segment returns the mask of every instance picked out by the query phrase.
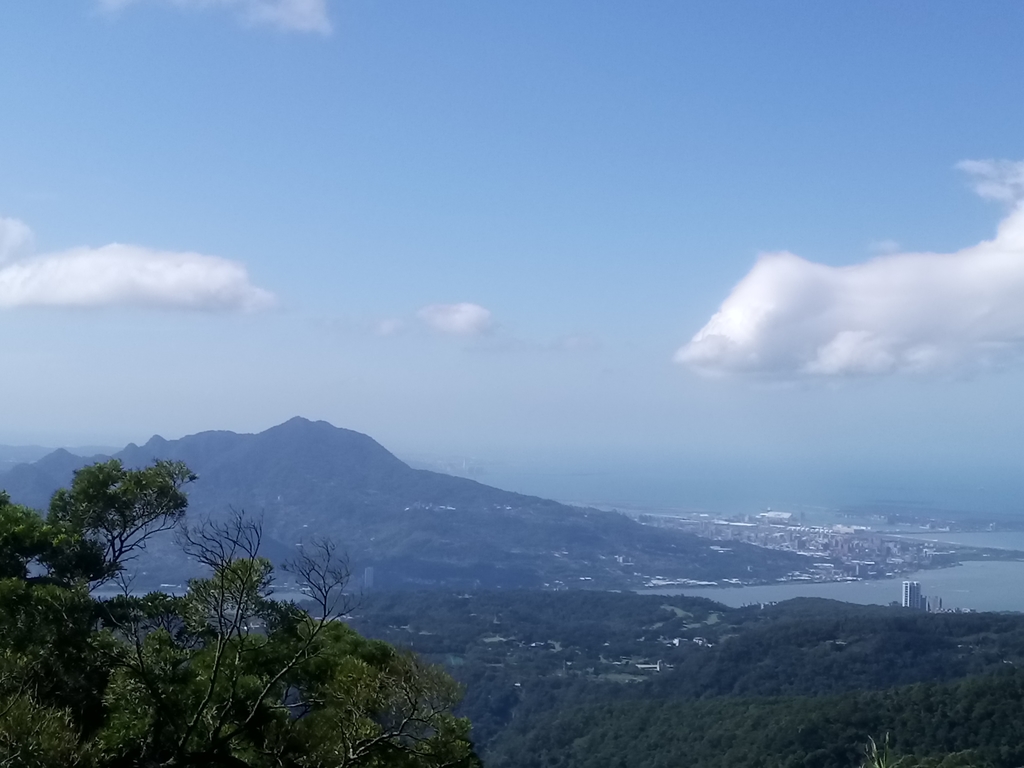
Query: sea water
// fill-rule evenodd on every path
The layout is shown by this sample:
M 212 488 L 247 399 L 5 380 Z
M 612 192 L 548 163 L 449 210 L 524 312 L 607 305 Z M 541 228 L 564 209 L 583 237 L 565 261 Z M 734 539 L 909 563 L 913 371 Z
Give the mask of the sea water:
M 797 597 L 817 597 L 861 604 L 887 604 L 901 601 L 903 580 L 920 581 L 922 593 L 929 597 L 941 597 L 944 608 L 983 611 L 1011 611 L 1024 612 L 1024 561 L 970 561 L 954 567 L 921 571 L 890 579 L 816 583 L 794 582 L 742 587 L 667 588 L 642 591 L 648 594 L 681 594 L 708 598 L 732 607 L 739 607 L 750 604 L 778 602 Z M 977 536 L 985 534 L 950 534 L 958 536 Z M 1005 548 L 1019 548 L 1004 543 Z M 988 534 L 1000 537 L 1007 534 Z

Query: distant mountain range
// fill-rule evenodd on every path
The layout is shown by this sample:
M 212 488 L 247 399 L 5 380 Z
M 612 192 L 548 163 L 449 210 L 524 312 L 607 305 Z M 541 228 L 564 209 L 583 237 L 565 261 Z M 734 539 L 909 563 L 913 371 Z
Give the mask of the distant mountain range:
M 468 479 L 409 467 L 370 437 L 325 423 L 296 418 L 256 435 L 212 430 L 171 441 L 155 436 L 143 446 L 131 444 L 114 455 L 129 466 L 141 467 L 157 459 L 183 460 L 200 478 L 189 488 L 191 517 L 221 516 L 236 508 L 263 519 L 267 556 L 283 562 L 313 535 L 327 535 L 342 545 L 359 580 L 373 567 L 373 588 L 443 587 L 635 587 L 654 576 L 703 580 L 733 578 L 770 580 L 806 566 L 805 558 L 737 543 L 711 550 L 712 542 L 689 534 L 645 526 L 619 513 L 574 507 L 543 499 L 497 489 Z M 44 510 L 53 491 L 69 483 L 75 470 L 106 456 L 81 457 L 63 449 L 0 473 L 0 484 L 16 502 Z M 155 545 L 141 562 L 140 584 L 179 583 L 192 572 L 190 565 L 168 539 Z
M 0 474 L 9 469 L 21 463 L 34 462 L 51 453 L 55 449 L 38 446 L 18 446 L 0 445 Z M 71 448 L 70 452 L 84 456 L 111 452 L 117 449 L 89 446 L 80 448 Z

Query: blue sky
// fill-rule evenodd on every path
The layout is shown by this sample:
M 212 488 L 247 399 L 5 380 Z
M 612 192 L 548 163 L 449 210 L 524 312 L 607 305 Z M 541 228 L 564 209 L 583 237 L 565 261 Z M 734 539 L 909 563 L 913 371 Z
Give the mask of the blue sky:
M 1018 3 L 613 3 L 339 2 L 311 0 L 84 0 L 58 4 L 10 4 L 0 11 L 0 381 L 0 443 L 122 443 L 216 428 L 255 431 L 299 414 L 367 432 L 404 457 L 470 457 L 489 470 L 480 479 L 565 498 L 724 506 L 900 500 L 1019 509 L 1024 443 L 1024 373 L 1018 355 L 1024 332 L 1024 250 L 1013 215 L 1024 192 L 1023 7 Z

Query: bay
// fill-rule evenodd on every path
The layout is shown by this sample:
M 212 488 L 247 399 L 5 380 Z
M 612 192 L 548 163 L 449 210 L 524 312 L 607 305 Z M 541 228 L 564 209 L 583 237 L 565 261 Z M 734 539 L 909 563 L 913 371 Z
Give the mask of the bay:
M 1009 611 L 1024 612 L 1024 561 L 970 561 L 950 568 L 921 571 L 893 579 L 814 583 L 797 582 L 741 587 L 660 588 L 642 591 L 646 594 L 681 594 L 708 598 L 732 607 L 739 607 L 750 604 L 778 602 L 798 597 L 818 597 L 860 604 L 886 605 L 902 598 L 902 580 L 920 581 L 923 595 L 942 597 L 943 608 L 984 611 Z
M 986 548 L 1016 550 L 1024 551 L 1024 531 L 990 532 L 926 532 L 910 534 L 899 534 L 905 538 L 910 538 L 918 540 Z

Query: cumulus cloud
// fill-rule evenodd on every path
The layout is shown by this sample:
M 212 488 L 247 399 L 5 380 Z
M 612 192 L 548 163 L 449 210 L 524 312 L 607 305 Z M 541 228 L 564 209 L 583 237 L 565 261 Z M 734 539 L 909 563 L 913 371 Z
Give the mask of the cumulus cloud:
M 288 31 L 328 34 L 333 30 L 327 10 L 327 0 L 99 0 L 100 6 L 106 10 L 113 11 L 144 2 L 159 2 L 168 5 L 185 8 L 220 8 L 229 10 L 240 16 L 246 23 L 270 25 Z
M 418 311 L 417 316 L 422 322 L 435 331 L 447 334 L 466 336 L 480 335 L 489 332 L 493 327 L 491 312 L 478 304 L 470 303 L 457 303 L 455 304 L 435 304 L 424 307 Z
M 259 310 L 275 303 L 272 294 L 252 284 L 244 266 L 238 262 L 197 253 L 161 251 L 132 245 L 112 244 L 97 248 L 80 247 L 60 252 L 14 258 L 0 264 L 0 308 L 8 309 L 31 306 L 91 308 L 109 306 L 137 306 L 200 310 Z M 31 241 L 31 232 L 19 221 L 20 228 L 10 226 L 10 220 L 0 220 L 0 244 L 8 232 L 26 234 Z
M 692 340 L 677 351 L 675 361 L 710 374 L 737 373 L 820 376 L 871 375 L 962 368 L 987 368 L 1005 365 L 1024 353 L 1024 203 L 1018 202 L 992 239 L 954 253 L 900 253 L 881 256 L 854 266 L 835 267 L 811 262 L 790 253 L 764 254 Z M 983 195 L 1004 201 L 1014 186 L 1019 164 L 1000 164 L 977 190 Z M 976 180 L 981 172 L 972 166 Z

